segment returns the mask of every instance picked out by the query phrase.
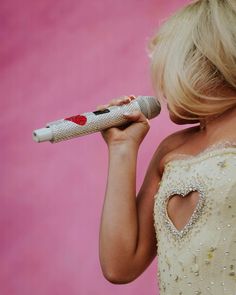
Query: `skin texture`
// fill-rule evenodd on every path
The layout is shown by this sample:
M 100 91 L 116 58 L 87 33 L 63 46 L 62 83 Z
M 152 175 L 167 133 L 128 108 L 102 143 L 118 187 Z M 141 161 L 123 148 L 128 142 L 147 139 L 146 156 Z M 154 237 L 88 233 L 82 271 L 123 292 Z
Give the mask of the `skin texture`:
M 157 148 L 150 162 L 142 185 L 137 195 L 135 189 L 137 158 L 139 147 L 150 128 L 148 121 L 142 113 L 137 112 L 127 117 L 132 124 L 123 129 L 111 128 L 101 133 L 108 147 L 109 157 L 109 164 L 107 182 L 100 227 L 99 244 L 99 253 L 101 268 L 106 279 L 115 284 L 124 284 L 135 280 L 150 264 L 156 255 L 156 241 L 153 223 L 153 216 L 154 196 L 158 189 L 166 163 L 175 157 L 179 153 L 196 155 L 211 145 L 222 140 L 235 138 L 236 108 L 232 108 L 216 119 L 209 121 L 204 130 L 200 129 L 199 125 L 176 132 L 165 138 Z M 198 192 L 192 192 L 184 198 L 174 195 L 169 199 L 167 209 L 169 217 L 178 229 L 182 229 L 188 221 L 197 204 L 199 197 Z M 128 103 L 135 97 L 124 97 L 120 99 L 111 101 L 108 105 L 98 107 L 98 110 L 108 106 Z M 175 117 L 170 112 L 170 117 L 176 124 L 184 124 L 188 123 Z

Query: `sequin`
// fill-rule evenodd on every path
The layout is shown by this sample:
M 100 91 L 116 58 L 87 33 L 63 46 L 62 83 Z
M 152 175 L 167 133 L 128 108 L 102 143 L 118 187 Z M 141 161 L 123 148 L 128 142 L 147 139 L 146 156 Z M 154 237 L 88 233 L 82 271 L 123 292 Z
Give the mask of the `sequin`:
M 165 190 L 163 195 L 159 196 L 158 201 L 157 199 L 158 206 L 162 208 L 161 214 L 164 221 L 164 225 L 175 238 L 181 238 L 187 234 L 188 232 L 198 220 L 202 212 L 204 206 L 205 200 L 205 190 L 204 186 L 202 182 L 199 178 L 196 178 L 194 184 L 193 182 L 188 184 L 181 183 L 178 189 L 169 187 L 166 187 L 166 190 Z M 194 192 L 192 191 L 198 191 L 199 193 L 199 200 L 197 205 L 189 221 L 184 227 L 182 230 L 177 230 L 169 218 L 167 212 L 167 204 L 170 197 L 170 196 L 175 195 L 180 195 L 183 197 L 187 196 L 190 192 Z
M 177 294 L 181 295 L 198 294 L 206 294 L 222 295 L 224 292 L 223 288 L 227 287 L 227 294 L 234 294 L 236 278 L 235 266 L 236 264 L 236 249 L 235 245 L 236 241 L 235 219 L 236 197 L 236 175 L 235 171 L 236 163 L 236 143 L 235 147 L 229 146 L 225 146 L 218 149 L 211 149 L 196 156 L 187 156 L 183 155 L 178 159 L 171 160 L 165 167 L 160 186 L 154 200 L 154 225 L 156 233 L 158 254 L 158 263 L 160 295 L 164 295 Z M 168 216 L 167 211 L 168 202 L 171 197 L 176 194 L 184 198 L 188 193 L 196 190 L 199 194 L 199 199 L 195 209 L 189 221 L 182 230 L 177 230 Z
M 227 167 L 226 160 L 222 161 L 221 161 L 217 163 L 217 166 L 222 167 L 220 168 L 224 168 Z
M 213 255 L 210 251 L 207 256 L 208 256 L 208 259 L 212 259 Z

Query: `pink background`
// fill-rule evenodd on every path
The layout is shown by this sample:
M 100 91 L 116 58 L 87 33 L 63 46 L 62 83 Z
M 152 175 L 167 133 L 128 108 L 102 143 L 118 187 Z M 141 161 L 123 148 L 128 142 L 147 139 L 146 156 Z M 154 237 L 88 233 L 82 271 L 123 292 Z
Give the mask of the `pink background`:
M 48 122 L 68 116 L 94 110 L 97 106 L 124 94 L 153 95 L 149 70 L 149 62 L 146 52 L 147 41 L 161 21 L 188 1 L 184 0 L 167 1 L 161 0 L 144 1 L 140 0 L 118 1 L 105 0 L 95 1 L 61 0 L 17 1 L 1 0 L 0 5 L 0 34 L 1 38 L 0 57 L 1 129 L 0 133 L 1 147 L 1 185 L 0 222 L 1 230 L 0 253 L 0 295 L 64 295 L 145 294 L 158 294 L 156 274 L 157 268 L 155 259 L 151 266 L 135 281 L 127 285 L 113 285 L 105 280 L 100 269 L 98 253 L 98 244 L 99 224 L 105 189 L 107 172 L 107 148 L 99 133 L 56 144 L 46 143 L 38 144 L 32 141 L 32 131 L 43 126 Z M 161 115 L 151 121 L 151 129 L 141 146 L 138 161 L 137 190 L 140 188 L 147 166 L 154 151 L 161 140 L 172 132 L 180 128 L 169 121 L 167 113 L 163 110 Z

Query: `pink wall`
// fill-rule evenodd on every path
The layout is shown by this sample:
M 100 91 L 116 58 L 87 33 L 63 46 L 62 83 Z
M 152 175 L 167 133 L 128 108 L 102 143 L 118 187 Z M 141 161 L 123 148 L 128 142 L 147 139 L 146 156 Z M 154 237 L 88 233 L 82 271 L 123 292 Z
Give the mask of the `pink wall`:
M 49 143 L 37 144 L 31 140 L 32 129 L 43 127 L 47 122 L 75 114 L 94 110 L 98 105 L 125 94 L 152 95 L 148 60 L 145 49 L 148 37 L 152 35 L 161 20 L 188 1 L 184 0 L 165 1 L 161 0 L 142 1 L 138 0 L 121 1 L 97 0 L 63 0 L 15 1 L 1 0 L 0 5 L 0 34 L 1 38 L 0 57 L 1 129 L 0 136 L 1 144 L 1 166 L 0 223 L 1 229 L 0 252 L 0 295 L 60 295 L 149 294 L 158 294 L 156 275 L 156 259 L 152 264 L 136 281 L 128 285 L 112 285 L 104 279 L 100 268 L 98 254 L 98 239 L 99 223 L 105 189 L 107 170 L 107 150 L 100 134 L 96 134 L 53 145 Z M 139 189 L 149 161 L 160 140 L 178 128 L 169 122 L 167 115 L 164 110 L 159 117 L 151 121 L 151 129 L 140 149 L 137 180 L 137 189 Z

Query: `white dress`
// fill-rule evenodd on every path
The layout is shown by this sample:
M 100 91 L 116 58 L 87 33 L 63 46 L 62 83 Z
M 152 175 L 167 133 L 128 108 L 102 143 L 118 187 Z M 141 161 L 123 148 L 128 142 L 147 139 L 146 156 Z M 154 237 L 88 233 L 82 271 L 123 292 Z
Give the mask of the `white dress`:
M 225 142 L 208 149 L 195 156 L 184 155 L 168 162 L 165 167 L 159 189 L 155 197 L 153 214 L 157 241 L 158 275 L 160 294 L 175 295 L 206 295 L 210 294 L 219 295 L 225 294 L 236 295 L 236 145 Z M 193 191 L 199 191 L 199 201 L 189 221 L 182 230 L 177 230 L 167 214 L 167 205 L 170 197 L 177 194 L 184 196 Z

